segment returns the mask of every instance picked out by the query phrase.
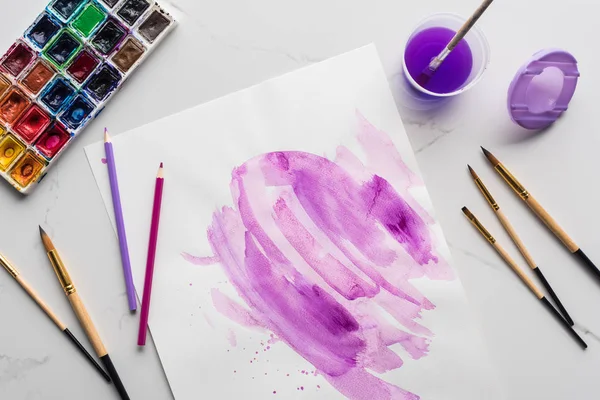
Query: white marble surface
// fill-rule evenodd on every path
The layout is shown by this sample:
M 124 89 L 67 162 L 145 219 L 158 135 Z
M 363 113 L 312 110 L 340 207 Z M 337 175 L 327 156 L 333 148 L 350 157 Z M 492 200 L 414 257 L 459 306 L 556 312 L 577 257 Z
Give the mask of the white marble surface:
M 592 258 L 600 263 L 600 238 L 595 231 L 600 222 L 596 146 L 600 144 L 592 125 L 599 99 L 600 76 L 593 76 L 594 65 L 600 64 L 600 54 L 593 52 L 596 18 L 600 5 L 592 0 L 511 2 L 498 0 L 480 23 L 492 47 L 492 62 L 480 85 L 433 113 L 416 112 L 403 106 L 400 71 L 403 42 L 419 19 L 439 10 L 468 14 L 475 6 L 476 0 L 430 1 L 383 0 L 365 1 L 318 0 L 292 1 L 262 0 L 242 1 L 170 0 L 183 16 L 180 25 L 54 168 L 33 195 L 24 199 L 6 185 L 0 185 L 0 247 L 80 339 L 84 337 L 42 249 L 36 225 L 43 224 L 59 245 L 86 304 L 133 399 L 168 399 L 172 397 L 152 344 L 141 350 L 135 344 L 138 320 L 127 311 L 117 244 L 82 150 L 84 145 L 100 140 L 105 124 L 116 134 L 191 106 L 374 41 L 377 45 L 411 139 L 474 312 L 480 322 L 508 399 L 597 399 L 600 380 L 594 379 L 600 366 L 600 287 L 492 172 L 477 148 L 483 143 L 510 167 Z M 0 399 L 117 399 L 114 387 L 105 384 L 6 273 L 0 273 Z M 545 47 L 565 47 L 578 58 L 583 76 L 571 107 L 564 118 L 544 133 L 530 134 L 514 127 L 506 115 L 506 90 L 514 72 L 534 52 Z M 463 218 L 459 207 L 469 204 L 517 260 L 524 265 L 467 175 L 466 162 L 476 168 L 511 219 L 571 313 L 590 348 L 582 353 Z M 1 47 L 6 49 L 45 4 L 43 0 L 14 1 L 3 0 Z

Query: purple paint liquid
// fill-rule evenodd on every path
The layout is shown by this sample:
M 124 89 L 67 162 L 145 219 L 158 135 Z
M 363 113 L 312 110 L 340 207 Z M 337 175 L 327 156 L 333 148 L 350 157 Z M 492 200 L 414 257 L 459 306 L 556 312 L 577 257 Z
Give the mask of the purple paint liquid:
M 467 42 L 463 38 L 440 66 L 436 72 L 424 86 L 424 88 L 432 92 L 441 94 L 450 93 L 459 89 L 466 83 L 471 73 L 473 65 L 473 59 L 471 50 Z M 405 51 L 405 62 L 409 73 L 413 79 L 417 81 L 418 77 L 431 61 L 435 57 L 446 47 L 456 32 L 448 28 L 442 27 L 435 27 L 426 29 L 418 33 L 410 40 Z

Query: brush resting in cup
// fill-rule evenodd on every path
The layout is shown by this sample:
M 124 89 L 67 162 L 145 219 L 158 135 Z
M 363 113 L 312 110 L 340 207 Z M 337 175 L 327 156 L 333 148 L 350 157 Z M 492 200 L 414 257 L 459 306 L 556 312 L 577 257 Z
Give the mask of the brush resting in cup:
M 435 72 L 423 83 L 419 82 L 419 78 L 428 67 L 432 60 L 440 54 L 457 32 L 448 28 L 442 27 L 432 27 L 424 30 L 415 35 L 408 44 L 405 53 L 406 66 L 411 77 L 424 88 L 432 92 L 441 94 L 454 92 L 460 88 L 467 82 L 473 67 L 473 58 L 471 50 L 466 40 L 462 39 Z

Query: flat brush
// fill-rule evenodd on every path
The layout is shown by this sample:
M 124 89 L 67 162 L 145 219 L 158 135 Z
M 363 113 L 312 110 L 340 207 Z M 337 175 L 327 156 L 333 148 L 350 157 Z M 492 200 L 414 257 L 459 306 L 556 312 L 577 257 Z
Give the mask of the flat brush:
M 568 323 L 573 326 L 574 322 L 566 310 L 562 303 L 538 266 L 520 238 L 517 234 L 514 228 L 500 208 L 498 204 L 474 170 L 468 165 L 468 168 L 475 183 L 493 210 L 495 214 L 531 269 L 535 272 L 539 279 L 554 301 L 557 307 Z
M 76 288 L 52 241 L 40 225 L 40 235 L 50 261 L 69 301 L 79 321 L 94 349 L 96 353 L 106 368 L 119 394 L 121 399 L 126 400 L 130 399 L 101 339 L 83 303 L 80 298 Z
M 498 244 L 496 240 L 489 232 L 469 210 L 466 206 L 461 209 L 465 215 L 477 229 L 494 248 L 506 263 L 518 276 L 522 281 L 538 299 L 542 302 L 545 307 L 559 322 L 568 332 L 571 336 L 583 349 L 587 349 L 587 345 L 583 340 L 547 299 L 544 295 L 524 272 L 518 266 L 506 251 Z
M 24 280 L 20 274 L 2 254 L 0 254 L 0 264 L 17 282 L 40 308 L 41 308 L 52 321 L 69 339 L 94 367 L 108 383 L 111 381 L 109 375 L 105 372 L 91 355 L 85 348 L 76 338 L 66 326 L 50 308 L 39 296 L 29 284 Z
M 525 188 L 492 153 L 482 147 L 481 148 L 484 154 L 494 168 L 508 184 L 513 190 L 544 223 L 547 227 L 563 244 L 572 254 L 578 257 L 595 277 L 600 281 L 600 271 L 575 242 L 568 235 L 549 214 Z
M 472 15 L 462 26 L 448 44 L 429 64 L 421 73 L 417 78 L 416 81 L 422 88 L 426 85 L 436 72 L 444 61 L 465 36 L 492 3 L 494 0 L 484 0 L 482 4 L 479 7 Z

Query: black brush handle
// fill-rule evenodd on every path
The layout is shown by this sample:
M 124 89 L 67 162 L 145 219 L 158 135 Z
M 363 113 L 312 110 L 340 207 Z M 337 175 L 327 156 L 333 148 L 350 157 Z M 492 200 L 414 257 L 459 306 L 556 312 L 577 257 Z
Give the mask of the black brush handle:
M 111 383 L 111 378 L 102 368 L 85 348 L 77 339 L 68 328 L 63 331 L 67 337 L 73 342 L 80 351 L 96 369 L 102 376 L 107 382 Z
M 586 255 L 581 249 L 578 249 L 577 251 L 572 254 L 574 254 L 580 258 L 584 263 L 584 264 L 588 269 L 588 270 L 594 274 L 596 278 L 600 280 L 600 271 L 595 265 Z
M 100 358 L 107 370 L 112 379 L 115 386 L 122 400 L 128 400 L 130 399 L 122 382 L 108 354 Z
M 587 344 L 583 340 L 565 320 L 560 314 L 552 305 L 545 296 L 540 299 L 544 305 L 555 317 L 563 326 L 569 333 L 572 337 L 583 349 L 587 349 Z
M 570 326 L 574 326 L 574 322 L 568 313 L 560 300 L 543 274 L 539 267 L 535 267 L 534 271 L 537 275 L 539 279 L 548 292 L 550 296 L 554 301 L 560 312 Z

